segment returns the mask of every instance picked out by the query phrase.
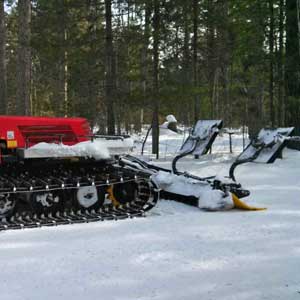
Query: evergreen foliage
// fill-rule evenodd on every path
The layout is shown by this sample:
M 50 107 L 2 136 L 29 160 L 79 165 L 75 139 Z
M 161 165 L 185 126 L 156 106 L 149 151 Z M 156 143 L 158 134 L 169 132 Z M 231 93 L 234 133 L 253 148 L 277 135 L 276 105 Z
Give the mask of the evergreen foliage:
M 142 123 L 156 123 L 157 110 L 160 123 L 166 114 L 174 114 L 180 122 L 191 125 L 196 118 L 223 118 L 227 126 L 249 125 L 253 134 L 262 126 L 300 125 L 300 93 L 299 0 L 195 0 L 191 1 L 181 0 L 31 0 L 30 43 L 30 87 L 24 85 L 30 95 L 30 106 L 25 112 L 35 115 L 66 116 L 83 116 L 89 119 L 92 125 L 97 124 L 100 132 L 106 132 L 107 124 L 111 131 L 112 121 L 119 134 L 123 128 L 140 130 Z M 22 8 L 16 0 L 2 1 L 0 5 L 5 8 L 5 30 L 0 25 L 0 49 L 6 49 L 0 56 L 1 75 L 0 80 L 2 113 L 19 114 L 20 103 L 28 104 L 20 91 L 20 82 L 26 82 L 21 58 L 24 53 L 22 33 Z M 107 31 L 108 21 L 106 11 L 111 6 L 111 33 Z M 108 44 L 110 34 L 113 42 Z M 29 0 L 18 0 L 23 4 Z

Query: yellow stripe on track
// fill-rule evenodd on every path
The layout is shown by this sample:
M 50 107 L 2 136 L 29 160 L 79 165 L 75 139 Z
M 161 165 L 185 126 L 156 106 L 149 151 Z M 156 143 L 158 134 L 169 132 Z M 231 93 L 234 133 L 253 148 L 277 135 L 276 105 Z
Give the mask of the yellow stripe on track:
M 116 199 L 113 192 L 113 185 L 110 185 L 108 189 L 107 188 L 108 198 L 109 199 L 111 200 L 113 205 L 116 207 L 120 205 L 120 204 Z

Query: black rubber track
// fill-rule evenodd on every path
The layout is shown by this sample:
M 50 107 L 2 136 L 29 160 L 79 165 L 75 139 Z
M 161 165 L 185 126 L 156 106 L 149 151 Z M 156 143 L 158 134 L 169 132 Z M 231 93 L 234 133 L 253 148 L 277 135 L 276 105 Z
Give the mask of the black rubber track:
M 142 171 L 134 171 L 120 166 L 105 162 L 87 161 L 86 160 L 73 162 L 50 161 L 46 163 L 43 161 L 27 164 L 22 163 L 4 166 L 0 171 L 0 197 L 11 197 L 15 201 L 13 209 L 6 215 L 1 215 L 0 230 L 32 228 L 36 228 L 44 226 L 54 226 L 67 224 L 84 223 L 109 220 L 119 220 L 137 217 L 143 217 L 147 211 L 153 208 L 158 201 L 159 193 L 155 183 L 150 180 L 150 175 Z M 102 199 L 99 206 L 94 205 L 88 208 L 81 207 L 78 203 L 75 198 L 76 191 L 81 187 L 85 187 L 92 186 L 104 193 L 112 185 L 118 186 L 118 190 L 127 184 L 131 184 L 137 187 L 137 192 L 131 194 L 136 196 L 134 199 L 126 199 L 122 205 L 113 206 L 109 201 Z M 34 203 L 33 200 L 38 193 L 52 193 L 56 195 L 62 195 L 62 202 L 44 209 Z

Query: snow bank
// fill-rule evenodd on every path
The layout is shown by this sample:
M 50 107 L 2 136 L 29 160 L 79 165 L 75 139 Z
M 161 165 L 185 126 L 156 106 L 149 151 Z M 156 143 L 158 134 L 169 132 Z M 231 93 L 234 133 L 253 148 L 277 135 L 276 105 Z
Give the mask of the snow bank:
M 159 143 L 160 155 L 162 156 L 171 155 L 172 157 L 178 152 L 181 147 L 183 143 L 185 138 L 184 134 L 178 133 L 171 130 L 167 128 L 162 128 L 160 125 L 159 135 L 160 133 L 159 139 Z M 150 155 L 151 157 L 152 149 L 152 131 L 150 131 L 147 141 L 144 147 L 144 155 Z M 142 137 L 136 137 L 135 140 L 135 153 L 141 153 L 141 150 L 145 136 L 144 134 Z M 142 133 L 145 134 L 145 132 Z
M 134 141 L 132 138 L 116 139 L 102 139 L 104 138 L 100 139 L 98 138 L 94 140 L 97 142 L 101 142 L 105 144 L 108 149 L 117 148 L 125 148 L 132 149 L 134 145 Z
M 158 173 L 153 175 L 152 178 L 158 185 L 162 190 L 169 192 L 189 196 L 195 196 L 198 200 L 198 207 L 201 209 L 213 211 L 218 210 L 227 210 L 232 209 L 234 206 L 230 193 L 227 197 L 222 191 L 218 190 L 213 190 L 211 186 L 208 182 L 204 181 L 203 182 L 193 179 L 182 176 L 175 175 L 167 172 L 159 171 Z

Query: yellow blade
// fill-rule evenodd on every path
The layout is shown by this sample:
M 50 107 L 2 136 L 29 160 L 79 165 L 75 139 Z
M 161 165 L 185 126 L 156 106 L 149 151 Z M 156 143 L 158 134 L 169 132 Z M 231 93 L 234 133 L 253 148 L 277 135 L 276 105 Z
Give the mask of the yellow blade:
M 261 208 L 250 206 L 244 202 L 239 199 L 235 194 L 232 194 L 232 198 L 234 205 L 234 207 L 239 209 L 255 211 L 266 210 L 266 208 Z

